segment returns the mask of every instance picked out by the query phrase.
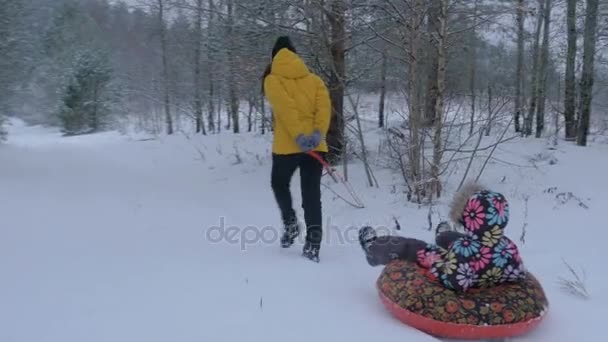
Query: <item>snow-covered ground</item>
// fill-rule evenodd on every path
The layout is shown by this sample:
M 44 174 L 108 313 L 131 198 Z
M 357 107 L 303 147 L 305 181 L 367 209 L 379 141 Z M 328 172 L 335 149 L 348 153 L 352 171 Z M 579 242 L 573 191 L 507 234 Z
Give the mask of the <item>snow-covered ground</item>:
M 399 176 L 376 168 L 380 188 L 367 188 L 362 167 L 355 162 L 349 169 L 350 180 L 367 206 L 356 210 L 325 191 L 323 201 L 326 225 L 320 265 L 301 258 L 302 240 L 288 250 L 278 248 L 279 216 L 270 188 L 270 136 L 226 134 L 185 138 L 181 135 L 150 140 L 111 133 L 65 138 L 53 129 L 27 126 L 12 119 L 7 143 L 0 146 L 0 342 L 243 341 L 350 341 L 397 340 L 423 342 L 437 340 L 398 322 L 384 310 L 376 294 L 375 281 L 381 269 L 368 266 L 356 241 L 356 230 L 364 224 L 393 227 L 393 216 L 401 222 L 400 234 L 431 240 L 426 208 L 407 203 L 393 185 Z M 602 324 L 608 303 L 605 251 L 608 234 L 603 212 L 608 206 L 608 146 L 597 145 L 581 148 L 561 143 L 555 151 L 548 150 L 544 140 L 514 140 L 501 146 L 481 181 L 506 194 L 513 209 L 507 234 L 519 244 L 526 265 L 543 283 L 551 304 L 545 323 L 520 341 L 605 341 Z M 559 277 L 571 277 L 562 259 L 576 268 L 584 268 L 589 299 L 576 298 L 560 289 Z M 582 207 L 574 197 L 561 203 L 557 194 L 571 192 L 588 207 Z M 295 206 L 300 207 L 299 184 L 297 174 L 293 182 Z M 447 197 L 435 207 L 443 217 L 447 216 Z M 524 244 L 520 239 L 525 220 L 527 225 Z M 448 188 L 453 189 L 459 179 L 453 177 Z

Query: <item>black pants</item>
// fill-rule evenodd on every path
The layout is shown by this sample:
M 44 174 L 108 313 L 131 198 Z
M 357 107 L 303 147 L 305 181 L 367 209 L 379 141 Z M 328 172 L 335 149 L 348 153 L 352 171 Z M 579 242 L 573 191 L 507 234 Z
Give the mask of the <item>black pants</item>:
M 367 250 L 365 250 L 367 262 L 372 266 L 385 265 L 395 259 L 403 260 L 411 262 L 416 262 L 418 258 L 417 252 L 427 246 L 426 242 L 422 240 L 393 235 L 394 236 L 384 236 L 376 238 Z M 448 250 L 450 244 L 465 235 L 455 231 L 445 231 L 436 235 L 435 240 L 436 245 Z
M 304 153 L 281 155 L 273 154 L 273 161 L 271 175 L 271 185 L 277 203 L 280 210 L 282 219 L 284 224 L 290 224 L 296 220 L 296 215 L 292 203 L 292 198 L 290 190 L 290 183 L 295 171 L 299 168 L 300 174 L 302 205 L 306 227 L 306 240 L 314 246 L 320 247 L 322 239 L 322 219 L 321 196 L 321 180 L 323 169 L 322 164 L 312 156 Z M 324 153 L 318 153 L 323 157 Z

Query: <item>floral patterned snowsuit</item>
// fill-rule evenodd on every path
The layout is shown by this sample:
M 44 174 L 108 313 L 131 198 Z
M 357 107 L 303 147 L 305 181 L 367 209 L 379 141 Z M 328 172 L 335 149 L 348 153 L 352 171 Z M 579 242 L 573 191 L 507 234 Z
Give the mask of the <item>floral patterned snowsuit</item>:
M 418 252 L 418 264 L 430 270 L 430 274 L 439 281 L 447 288 L 460 292 L 464 292 L 471 288 L 484 287 L 491 287 L 509 281 L 518 281 L 524 277 L 525 271 L 517 246 L 510 239 L 503 235 L 509 216 L 509 204 L 502 194 L 485 190 L 476 192 L 467 202 L 464 210 L 459 220 L 466 230 L 466 235 L 454 241 L 447 250 L 435 245 L 430 245 Z

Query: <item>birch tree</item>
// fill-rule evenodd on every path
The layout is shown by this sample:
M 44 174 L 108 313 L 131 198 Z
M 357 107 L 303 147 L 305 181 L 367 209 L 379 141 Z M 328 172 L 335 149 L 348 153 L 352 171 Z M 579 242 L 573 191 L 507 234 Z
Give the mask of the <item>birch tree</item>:
M 446 52 L 446 42 L 448 30 L 447 26 L 448 10 L 449 0 L 439 0 L 439 14 L 437 20 L 439 25 L 436 36 L 437 62 L 437 97 L 435 113 L 435 130 L 433 140 L 433 162 L 431 171 L 432 177 L 432 184 L 431 193 L 435 193 L 437 197 L 441 197 L 442 185 L 440 175 L 440 168 L 442 160 L 443 151 L 442 138 L 442 131 L 444 124 L 443 118 L 444 108 L 445 86 L 445 80 L 447 59 Z
M 525 9 L 525 0 L 518 0 L 516 10 L 517 34 L 517 65 L 516 70 L 515 103 L 515 115 L 514 119 L 515 131 L 517 133 L 521 132 L 520 120 L 524 113 L 523 104 L 525 101 L 523 100 L 524 72 L 524 54 L 525 46 L 524 48 L 525 34 L 524 26 L 525 16 L 524 17 Z
M 471 110 L 470 125 L 469 134 L 472 135 L 474 131 L 475 124 L 476 102 L 476 82 L 477 60 L 476 34 L 477 30 L 478 8 L 479 0 L 474 1 L 473 15 L 472 32 L 471 31 L 472 38 L 469 44 L 469 48 L 471 52 L 470 61 L 471 59 L 470 74 L 470 82 L 471 106 Z
M 439 19 L 441 15 L 441 6 L 440 1 L 431 1 L 429 4 L 427 19 L 427 34 L 429 43 L 427 49 L 427 62 L 426 75 L 427 79 L 426 92 L 426 100 L 424 114 L 424 123 L 432 126 L 436 118 L 437 90 L 438 56 L 437 43 L 436 39 L 437 35 L 440 30 L 440 26 Z
M 408 88 L 409 130 L 410 135 L 409 144 L 409 158 L 411 173 L 411 178 L 414 183 L 414 192 L 419 203 L 424 196 L 424 189 L 422 181 L 422 165 L 421 142 L 420 132 L 422 125 L 422 111 L 420 99 L 419 73 L 421 70 L 420 63 L 422 36 L 421 21 L 425 3 L 421 0 L 413 0 L 410 17 L 408 23 L 409 27 L 408 82 Z
M 542 46 L 540 55 L 539 76 L 539 83 L 537 91 L 538 101 L 536 116 L 536 138 L 541 138 L 544 129 L 545 115 L 545 107 L 547 87 L 547 78 L 548 70 L 547 66 L 549 59 L 549 38 L 551 18 L 552 0 L 546 0 L 544 5 L 543 18 L 544 22 Z
M 166 6 L 165 0 L 157 0 L 157 15 L 161 50 L 162 68 L 162 77 L 163 99 L 165 116 L 166 132 L 169 135 L 173 134 L 173 119 L 171 114 L 170 91 L 169 81 L 168 58 L 165 14 Z
M 540 87 L 540 82 L 541 78 L 540 71 L 540 37 L 542 29 L 543 19 L 543 15 L 540 14 L 544 12 L 544 0 L 538 0 L 537 16 L 533 50 L 533 65 L 531 73 L 532 73 L 531 90 L 530 103 L 525 121 L 524 135 L 529 137 L 532 133 L 534 116 L 538 102 L 538 95 Z

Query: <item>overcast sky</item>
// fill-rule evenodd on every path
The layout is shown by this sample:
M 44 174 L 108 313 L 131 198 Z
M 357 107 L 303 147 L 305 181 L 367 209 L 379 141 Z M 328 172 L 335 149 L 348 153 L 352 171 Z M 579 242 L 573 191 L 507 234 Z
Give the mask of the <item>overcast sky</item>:
M 140 2 L 142 1 L 140 0 L 121 0 L 124 2 L 128 4 L 129 5 L 137 5 L 139 1 Z M 109 0 L 110 3 L 114 3 L 119 2 L 119 0 Z

